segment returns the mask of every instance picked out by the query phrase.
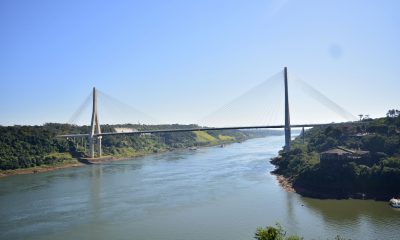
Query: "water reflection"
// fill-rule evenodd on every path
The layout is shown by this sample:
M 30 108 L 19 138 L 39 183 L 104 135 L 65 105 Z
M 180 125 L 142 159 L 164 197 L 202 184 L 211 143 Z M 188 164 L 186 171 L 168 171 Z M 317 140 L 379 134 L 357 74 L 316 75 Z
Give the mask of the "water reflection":
M 380 222 L 382 219 L 389 220 L 395 219 L 399 217 L 399 213 L 392 208 L 385 202 L 378 202 L 371 200 L 324 200 L 305 198 L 301 198 L 302 202 L 313 211 L 318 213 L 326 221 L 337 224 L 339 223 L 348 222 L 360 221 L 360 219 L 370 218 L 374 221 Z
M 298 225 L 296 213 L 295 214 L 294 204 L 298 204 L 298 200 L 293 198 L 297 197 L 293 194 L 289 192 L 286 192 L 286 208 L 287 218 L 286 216 L 288 227 L 291 229 L 298 229 Z
M 101 203 L 102 180 L 103 170 L 103 166 L 99 165 L 101 166 L 94 166 L 91 168 L 90 181 L 91 179 L 90 189 L 90 196 L 89 205 L 93 215 L 93 219 L 98 219 L 101 213 L 101 208 L 102 210 Z
M 300 198 L 306 207 L 315 213 L 324 220 L 324 224 L 332 229 L 336 229 L 340 233 L 344 233 L 346 237 L 352 237 L 354 240 L 354 235 L 368 232 L 368 239 L 393 239 L 393 231 L 397 228 L 400 223 L 399 214 L 400 212 L 396 211 L 385 202 L 378 202 L 371 200 L 322 200 L 306 198 Z
M 280 222 L 288 232 L 300 234 L 308 239 L 332 238 L 339 233 L 343 236 L 354 239 L 378 239 L 392 239 L 399 235 L 400 212 L 392 210 L 386 203 L 352 200 L 344 201 L 302 198 L 298 194 L 285 192 L 269 173 L 274 167 L 267 162 L 280 148 L 283 142 L 283 137 L 271 137 L 263 139 L 255 139 L 238 144 L 228 145 L 224 148 L 208 148 L 195 151 L 180 151 L 149 156 L 130 160 L 91 165 L 72 169 L 0 179 L 0 239 L 161 239 L 165 240 L 186 239 L 252 239 L 255 228 L 261 225 L 272 225 L 276 222 Z

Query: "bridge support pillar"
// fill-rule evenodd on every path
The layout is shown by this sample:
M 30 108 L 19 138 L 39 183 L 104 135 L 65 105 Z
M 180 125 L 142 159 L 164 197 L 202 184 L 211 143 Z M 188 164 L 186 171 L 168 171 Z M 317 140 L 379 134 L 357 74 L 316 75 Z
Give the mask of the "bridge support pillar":
M 95 149 L 94 142 L 95 138 L 97 141 L 97 145 L 98 157 L 101 157 L 102 153 L 101 142 L 101 136 L 97 136 L 94 134 L 100 134 L 101 132 L 98 114 L 97 109 L 97 101 L 96 90 L 97 89 L 93 88 L 93 106 L 92 113 L 91 126 L 91 130 L 89 138 L 90 144 L 90 157 L 93 158 L 95 157 Z
M 90 149 L 89 147 L 90 151 L 90 156 L 92 159 L 93 157 L 94 159 L 95 153 L 94 145 L 93 136 L 91 136 L 89 137 L 89 141 Z
M 98 147 L 98 157 L 102 157 L 102 138 L 100 135 L 97 139 Z
M 288 86 L 287 67 L 285 67 L 284 70 L 284 77 L 285 95 L 285 145 L 284 150 L 285 152 L 289 152 L 290 148 L 291 137 L 290 118 L 289 105 Z

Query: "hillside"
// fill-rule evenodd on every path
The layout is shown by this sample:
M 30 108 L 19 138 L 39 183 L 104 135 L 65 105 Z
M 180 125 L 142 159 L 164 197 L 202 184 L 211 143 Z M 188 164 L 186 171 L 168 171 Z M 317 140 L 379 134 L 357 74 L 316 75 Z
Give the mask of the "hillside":
M 56 135 L 71 133 L 85 133 L 89 132 L 90 126 L 81 126 L 62 124 L 49 123 L 42 126 L 12 126 L 8 127 L 0 126 L 0 170 L 5 170 L 44 166 L 62 165 L 64 163 L 72 163 L 85 155 L 85 148 L 88 152 L 87 140 L 82 138 L 72 139 L 64 139 L 56 138 Z M 148 154 L 195 146 L 206 146 L 245 140 L 249 138 L 265 136 L 268 131 L 239 131 L 231 130 L 229 131 L 191 132 L 165 133 L 141 135 L 121 136 L 104 136 L 102 141 L 103 151 L 103 155 L 120 158 L 133 157 Z M 199 127 L 195 125 L 142 125 L 127 124 L 123 125 L 102 125 L 102 132 L 114 132 L 116 128 L 144 130 L 159 129 L 177 129 Z
M 385 118 L 373 119 L 365 119 L 360 122 L 349 123 L 324 127 L 315 127 L 305 132 L 304 139 L 300 136 L 292 141 L 292 147 L 289 153 L 280 152 L 280 156 L 270 161 L 278 167 L 274 172 L 285 176 L 292 184 L 295 191 L 305 196 L 321 198 L 363 198 L 386 199 L 400 195 L 400 111 L 390 110 Z

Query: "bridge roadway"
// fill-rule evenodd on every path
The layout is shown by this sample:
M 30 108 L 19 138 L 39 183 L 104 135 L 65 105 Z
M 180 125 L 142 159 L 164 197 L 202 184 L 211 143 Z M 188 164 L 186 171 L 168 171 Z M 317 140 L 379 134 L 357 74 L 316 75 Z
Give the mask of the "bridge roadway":
M 286 125 L 268 125 L 266 126 L 249 126 L 227 127 L 208 127 L 200 128 L 202 127 L 197 128 L 177 129 L 150 130 L 137 131 L 127 132 L 113 132 L 94 134 L 93 137 L 106 136 L 125 135 L 146 134 L 167 133 L 180 132 L 203 131 L 227 130 L 235 130 L 258 129 L 284 129 Z M 290 128 L 299 128 L 323 126 L 345 124 L 343 123 L 329 123 L 325 124 L 300 124 L 290 125 Z M 68 134 L 66 135 L 58 135 L 57 137 L 61 138 L 78 137 L 89 137 L 91 134 Z

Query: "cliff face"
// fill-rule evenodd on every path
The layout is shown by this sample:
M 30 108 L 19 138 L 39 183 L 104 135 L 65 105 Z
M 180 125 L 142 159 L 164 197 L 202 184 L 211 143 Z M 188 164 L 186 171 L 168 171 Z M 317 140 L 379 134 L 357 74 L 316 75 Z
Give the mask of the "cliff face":
M 383 200 L 400 195 L 400 116 L 391 117 L 365 121 L 361 123 L 350 123 L 326 127 L 313 128 L 305 133 L 305 143 L 300 138 L 292 141 L 292 150 L 288 153 L 280 152 L 280 157 L 270 161 L 277 166 L 275 172 L 283 175 L 291 181 L 295 191 L 304 196 L 319 198 L 371 198 Z

